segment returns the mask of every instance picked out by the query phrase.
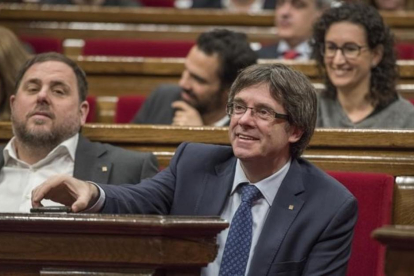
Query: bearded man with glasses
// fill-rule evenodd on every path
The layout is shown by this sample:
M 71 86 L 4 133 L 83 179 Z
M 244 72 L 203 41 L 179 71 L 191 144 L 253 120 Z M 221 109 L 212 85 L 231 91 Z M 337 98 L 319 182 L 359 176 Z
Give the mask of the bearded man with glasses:
M 336 128 L 364 128 L 368 129 L 397 128 L 414 128 L 414 106 L 408 101 L 404 99 L 397 93 L 396 88 L 398 74 L 394 48 L 393 36 L 376 9 L 361 3 L 349 3 L 325 12 L 315 26 L 314 33 L 314 55 L 325 79 L 325 89 L 318 98 L 318 114 L 317 127 Z
M 230 89 L 227 112 L 230 116 L 229 134 L 231 146 L 184 143 L 179 146 L 168 167 L 151 179 L 145 180 L 139 185 L 114 186 L 88 183 L 63 175 L 51 178 L 33 192 L 33 206 L 38 206 L 44 197 L 69 203 L 75 212 L 84 210 L 108 213 L 128 213 L 201 216 L 218 216 L 230 222 L 230 228 L 220 233 L 217 238 L 219 249 L 216 259 L 201 271 L 203 276 L 247 275 L 252 276 L 279 275 L 346 275 L 347 265 L 350 256 L 353 231 L 357 217 L 357 203 L 353 195 L 341 184 L 316 167 L 300 157 L 310 140 L 315 128 L 317 103 L 315 88 L 303 74 L 279 64 L 252 65 L 241 72 Z M 54 199 L 56 189 L 73 193 L 64 198 L 61 193 L 58 199 Z

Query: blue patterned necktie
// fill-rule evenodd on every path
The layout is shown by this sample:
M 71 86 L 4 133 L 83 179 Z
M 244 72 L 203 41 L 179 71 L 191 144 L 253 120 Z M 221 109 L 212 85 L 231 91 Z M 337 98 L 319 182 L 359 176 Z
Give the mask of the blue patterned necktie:
M 253 185 L 244 185 L 239 188 L 241 191 L 241 203 L 236 212 L 232 220 L 228 236 L 226 241 L 219 274 L 221 276 L 244 276 L 251 246 L 252 236 L 252 229 L 253 223 L 251 209 L 252 203 L 261 197 L 261 193 L 257 187 Z

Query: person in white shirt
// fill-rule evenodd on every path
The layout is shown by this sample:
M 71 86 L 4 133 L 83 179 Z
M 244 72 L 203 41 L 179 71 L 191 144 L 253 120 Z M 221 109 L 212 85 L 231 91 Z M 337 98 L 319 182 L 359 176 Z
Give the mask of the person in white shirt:
M 306 76 L 281 64 L 260 64 L 251 66 L 241 72 L 230 89 L 226 113 L 230 115 L 229 137 L 231 146 L 184 143 L 178 147 L 168 167 L 152 178 L 145 180 L 139 185 L 118 186 L 89 183 L 62 175 L 51 178 L 33 191 L 32 203 L 34 207 L 41 206 L 43 198 L 55 198 L 70 206 L 74 212 L 86 210 L 107 213 L 128 213 L 199 216 L 218 216 L 230 222 L 230 230 L 220 232 L 217 240 L 219 249 L 216 259 L 201 271 L 203 276 L 221 276 L 236 275 L 240 276 L 291 275 L 346 275 L 348 261 L 350 256 L 353 231 L 357 218 L 357 203 L 355 198 L 343 185 L 299 156 L 308 144 L 314 131 L 317 113 L 316 91 Z M 56 190 L 63 192 L 56 197 Z M 69 190 L 75 195 L 67 194 Z
M 278 43 L 264 46 L 257 51 L 259 59 L 284 59 L 309 60 L 311 57 L 312 50 L 309 44 L 309 40 L 312 36 L 313 29 L 313 25 L 326 9 L 329 8 L 333 0 L 278 0 L 275 9 L 275 24 L 277 31 Z
M 39 185 L 49 177 L 58 174 L 67 174 L 85 180 L 116 184 L 125 183 L 138 183 L 143 179 L 154 175 L 158 170 L 158 166 L 155 156 L 151 153 L 142 153 L 129 151 L 106 144 L 92 143 L 79 133 L 88 113 L 89 107 L 86 100 L 87 90 L 87 84 L 85 73 L 78 67 L 76 63 L 63 55 L 55 53 L 47 53 L 35 56 L 26 62 L 18 74 L 15 92 L 10 98 L 12 127 L 14 136 L 5 147 L 1 147 L 0 164 L 0 212 L 29 212 L 31 205 L 31 190 Z M 44 205 L 58 205 L 53 202 L 47 201 Z

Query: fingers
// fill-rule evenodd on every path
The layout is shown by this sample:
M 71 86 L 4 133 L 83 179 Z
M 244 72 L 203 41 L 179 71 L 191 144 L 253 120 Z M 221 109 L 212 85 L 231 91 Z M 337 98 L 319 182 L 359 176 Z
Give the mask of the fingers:
M 174 101 L 171 105 L 173 109 L 177 109 L 185 111 L 187 110 L 194 109 L 193 107 L 184 101 Z
M 172 107 L 177 110 L 176 111 L 173 118 L 172 123 L 173 125 L 184 126 L 201 126 L 203 125 L 203 121 L 198 111 L 193 107 L 187 103 L 183 101 L 176 101 L 172 103 Z
M 94 190 L 89 187 L 94 185 L 84 182 L 67 175 L 58 175 L 48 179 L 43 183 L 32 191 L 32 206 L 37 207 L 42 206 L 40 202 L 44 199 L 49 199 L 55 202 L 60 203 L 67 206 L 71 206 L 73 212 L 78 212 L 82 211 L 88 207 L 90 202 L 93 195 Z M 97 193 L 99 197 L 99 192 L 97 192 Z M 96 191 L 98 189 L 95 187 Z

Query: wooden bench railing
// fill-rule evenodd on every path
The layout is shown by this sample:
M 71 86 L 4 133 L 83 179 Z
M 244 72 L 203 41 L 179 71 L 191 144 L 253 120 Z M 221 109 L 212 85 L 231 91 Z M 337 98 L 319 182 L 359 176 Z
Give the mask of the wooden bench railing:
M 0 8 L 0 24 L 11 29 L 19 35 L 45 36 L 64 39 L 81 39 L 97 37 L 104 38 L 126 38 L 159 39 L 180 39 L 193 40 L 201 33 L 216 26 L 220 26 L 245 32 L 251 41 L 268 44 L 277 40 L 274 25 L 274 11 L 268 11 L 252 14 L 230 12 L 225 10 L 197 10 L 193 9 L 187 10 L 151 8 L 86 7 L 74 6 L 57 6 L 29 4 L 13 4 L 1 3 Z M 414 42 L 414 12 L 384 12 L 382 14 L 385 20 L 391 27 L 398 41 L 409 41 Z
M 148 96 L 152 90 L 161 84 L 170 83 L 177 84 L 184 69 L 185 58 L 144 58 L 122 57 L 88 56 L 78 56 L 72 57 L 87 74 L 89 85 L 89 94 L 96 96 L 142 95 Z M 406 98 L 414 100 L 414 61 L 398 61 L 400 76 L 398 91 Z M 315 62 L 311 61 L 302 62 L 300 61 L 281 61 L 285 64 L 306 74 L 314 84 L 320 83 L 321 79 L 317 68 Z M 268 63 L 281 62 L 280 60 L 260 60 L 259 63 Z
M 313 163 L 324 170 L 386 173 L 397 177 L 394 203 L 394 224 L 409 224 L 414 225 L 414 212 L 412 212 L 414 204 L 414 130 L 357 130 L 317 129 L 304 156 Z M 148 126 L 138 125 L 127 125 L 91 124 L 83 127 L 83 134 L 91 140 L 109 143 L 128 149 L 153 152 L 158 158 L 160 167 L 166 167 L 179 144 L 184 141 L 229 145 L 228 128 L 198 127 Z M 11 125 L 7 123 L 0 123 L 0 144 L 5 144 L 12 136 Z
M 385 226 L 378 229 L 373 232 L 372 236 L 386 246 L 387 250 L 385 265 L 385 275 L 390 276 L 401 276 L 412 275 L 414 270 L 414 227 L 412 226 L 393 225 L 391 226 Z

